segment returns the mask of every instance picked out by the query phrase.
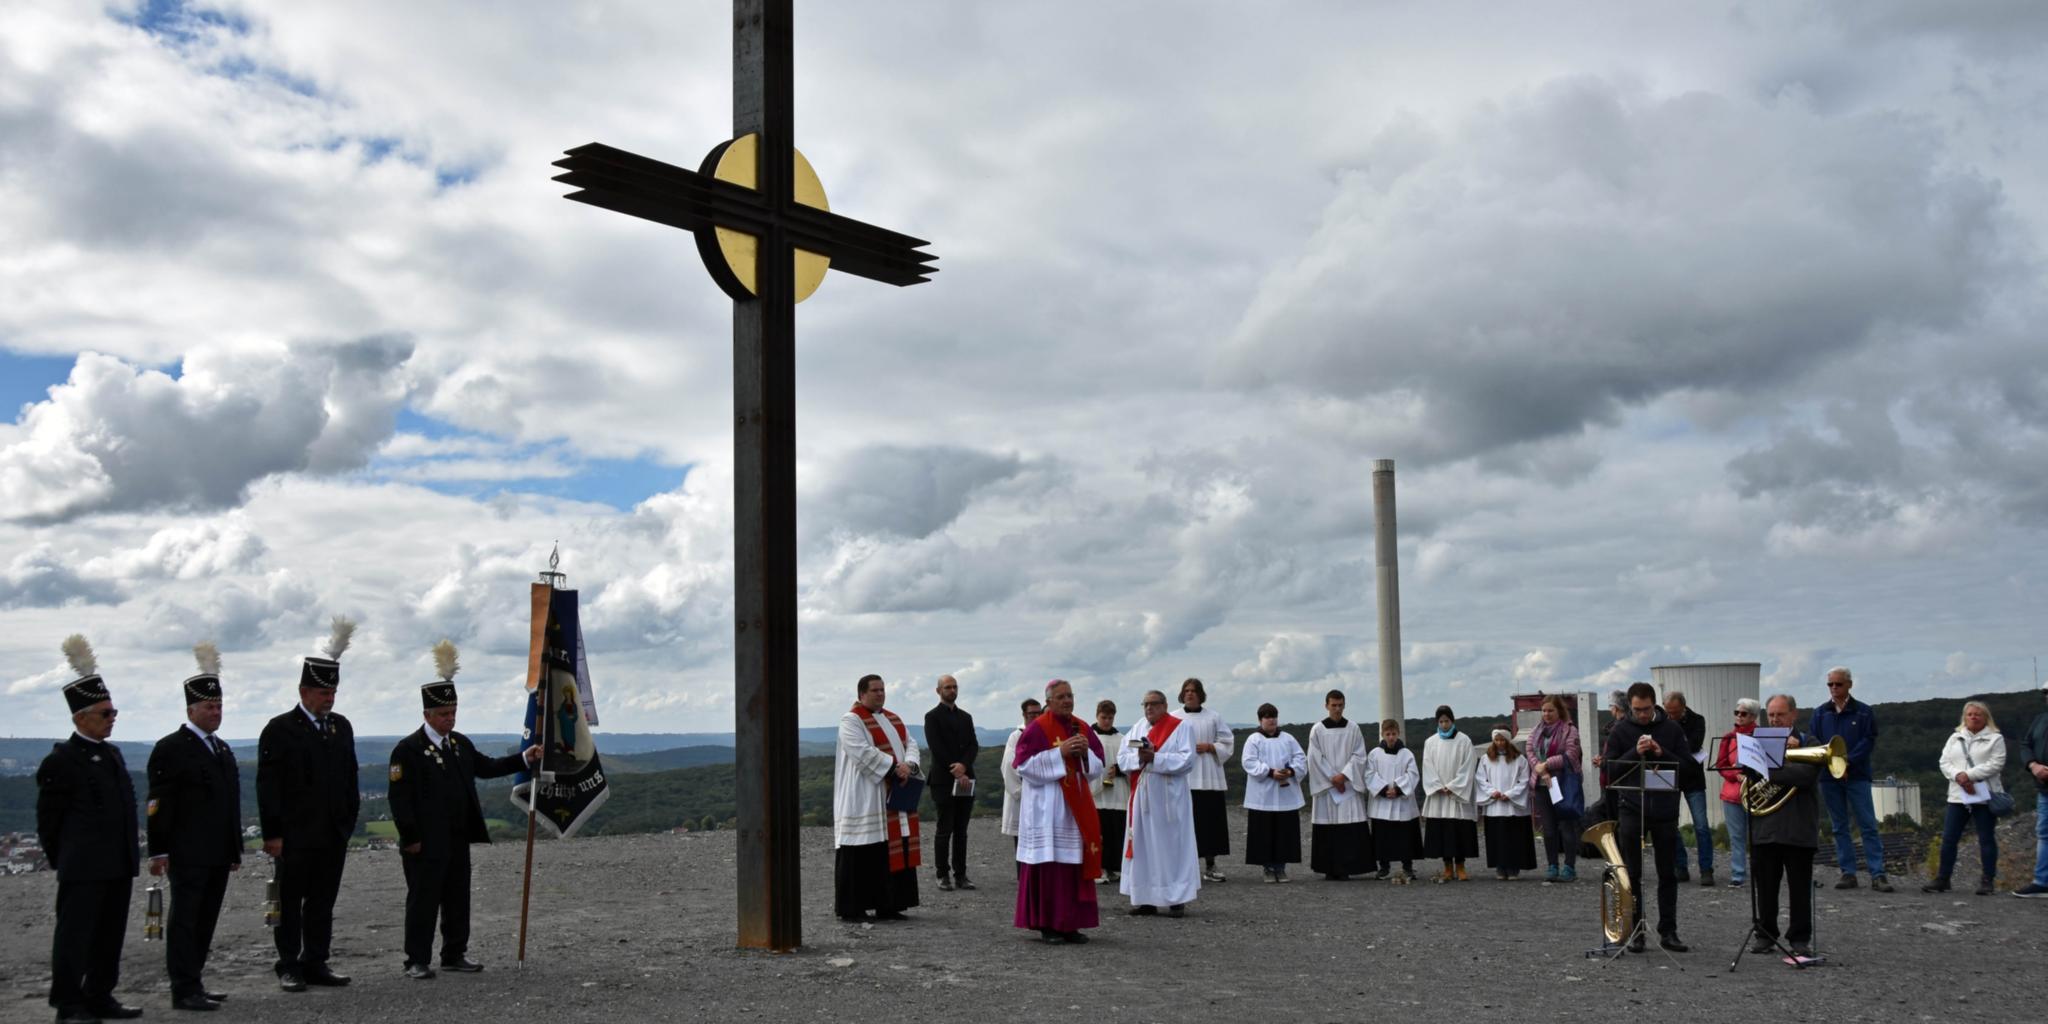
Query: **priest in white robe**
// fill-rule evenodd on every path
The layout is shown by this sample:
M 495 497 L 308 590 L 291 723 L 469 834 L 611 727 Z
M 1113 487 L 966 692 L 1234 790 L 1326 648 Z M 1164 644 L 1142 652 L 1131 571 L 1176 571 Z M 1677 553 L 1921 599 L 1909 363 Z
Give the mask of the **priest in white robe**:
M 903 910 L 918 905 L 916 870 L 922 861 L 916 812 L 890 811 L 887 805 L 891 790 L 919 771 L 919 752 L 899 717 L 885 708 L 885 686 L 880 676 L 869 674 L 858 680 L 856 705 L 840 719 L 834 769 L 835 912 L 842 920 L 861 921 L 871 909 L 879 920 L 904 920 Z
M 1287 883 L 1286 865 L 1301 861 L 1300 830 L 1300 810 L 1303 805 L 1301 778 L 1306 770 L 1306 754 L 1293 736 L 1280 730 L 1277 707 L 1268 702 L 1257 709 L 1258 728 L 1244 742 L 1241 760 L 1246 779 L 1244 802 L 1247 820 L 1246 863 L 1262 867 L 1267 883 Z
M 1530 806 L 1531 772 L 1529 761 L 1515 744 L 1507 727 L 1497 725 L 1492 731 L 1489 746 L 1479 758 L 1475 770 L 1475 799 L 1484 823 L 1487 860 L 1499 880 L 1517 880 L 1523 870 L 1536 868 L 1533 825 Z
M 1183 917 L 1185 904 L 1194 901 L 1202 880 L 1186 779 L 1196 756 L 1190 736 L 1179 719 L 1168 713 L 1165 695 L 1160 691 L 1148 691 L 1142 704 L 1147 722 L 1143 733 L 1128 738 L 1119 756 L 1119 765 L 1130 779 L 1131 792 L 1119 890 L 1131 900 L 1133 916 L 1156 915 L 1160 907 L 1168 908 L 1168 916 Z
M 1096 880 L 1097 885 L 1119 882 L 1122 849 L 1125 836 L 1127 807 L 1129 802 L 1129 782 L 1117 762 L 1127 735 L 1116 727 L 1115 721 L 1118 709 L 1113 701 L 1105 699 L 1098 702 L 1093 729 L 1102 747 L 1106 769 L 1094 789 L 1097 811 L 1103 834 L 1103 848 L 1107 853 L 1104 876 Z
M 1366 783 L 1371 798 L 1369 814 L 1372 820 L 1373 841 L 1378 864 L 1377 878 L 1407 885 L 1415 880 L 1412 861 L 1421 847 L 1416 791 L 1420 776 L 1415 757 L 1403 742 L 1401 721 L 1387 718 L 1380 725 L 1381 743 L 1368 753 Z M 1393 876 L 1391 869 L 1395 862 L 1401 863 L 1401 873 Z
M 1203 880 L 1213 882 L 1227 881 L 1216 867 L 1216 857 L 1229 854 L 1229 828 L 1226 801 L 1228 786 L 1226 767 L 1235 747 L 1233 730 L 1220 714 L 1206 707 L 1206 689 L 1199 678 L 1188 678 L 1178 694 L 1183 709 L 1176 715 L 1182 722 L 1180 728 L 1186 730 L 1195 756 L 1188 780 L 1198 852 L 1204 863 Z
M 1105 768 L 1102 744 L 1087 725 L 1072 714 L 1074 702 L 1071 684 L 1055 679 L 1047 685 L 1045 712 L 1023 731 L 1015 756 L 1015 767 L 1022 779 L 1018 847 L 1019 883 L 1014 922 L 1017 928 L 1037 929 L 1047 943 L 1087 943 L 1083 929 L 1098 927 L 1099 917 L 1094 881 L 1102 875 L 1104 851 L 1093 791 Z
M 1369 793 L 1363 787 L 1369 746 L 1359 726 L 1345 719 L 1346 699 L 1342 691 L 1333 689 L 1326 694 L 1326 718 L 1311 727 L 1306 754 L 1307 765 L 1306 782 L 1311 804 L 1311 838 L 1310 869 L 1335 882 L 1372 872 L 1375 860 L 1369 822 Z
M 1024 731 L 1042 711 L 1041 702 L 1035 699 L 1027 699 L 1020 704 L 1023 724 L 1011 732 L 1006 740 L 999 765 L 1005 791 L 999 832 L 1013 838 L 1013 846 L 1019 833 L 1019 814 L 1023 780 L 1014 767 L 1016 749 Z
M 1473 798 L 1473 781 L 1478 755 L 1470 739 L 1458 731 L 1453 710 L 1447 705 L 1437 707 L 1435 733 L 1426 740 L 1421 768 L 1422 814 L 1424 825 L 1423 856 L 1441 859 L 1443 868 L 1435 880 L 1439 883 L 1470 880 L 1465 861 L 1478 856 L 1476 809 Z

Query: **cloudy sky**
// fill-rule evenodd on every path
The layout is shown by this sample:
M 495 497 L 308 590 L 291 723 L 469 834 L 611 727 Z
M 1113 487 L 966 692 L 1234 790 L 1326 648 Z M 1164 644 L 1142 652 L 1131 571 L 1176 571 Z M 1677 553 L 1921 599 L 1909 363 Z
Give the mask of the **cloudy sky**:
M 1333 684 L 1370 710 L 1376 685 L 1369 465 L 1398 462 L 1407 705 L 1485 713 L 1511 692 L 1642 679 L 1655 663 L 1761 661 L 1766 682 L 1816 696 L 1827 665 L 1848 662 L 1871 700 L 2023 687 L 2048 609 L 2048 379 L 2042 242 L 2048 238 L 2048 7 L 2032 3 L 1300 4 L 799 0 L 796 12 L 797 137 L 839 212 L 931 239 L 943 273 L 911 290 L 836 275 L 798 311 L 803 722 L 832 722 L 862 672 L 881 672 L 913 712 L 948 670 L 986 725 L 1054 675 L 1117 699 L 1198 674 L 1233 719 L 1268 699 L 1305 721 Z M 598 140 L 691 167 L 730 132 L 729 7 L 720 1 L 517 3 L 16 0 L 0 50 L 0 733 L 60 734 L 63 635 L 90 635 L 134 740 L 170 729 L 195 640 L 221 644 L 233 736 L 289 705 L 297 667 L 337 612 L 362 619 L 340 702 L 366 732 L 409 729 L 437 638 L 463 645 L 466 728 L 511 728 L 523 669 L 525 587 L 556 541 L 583 596 L 604 726 L 631 731 L 731 729 L 730 308 L 679 232 L 561 200 L 549 164 L 563 148 Z

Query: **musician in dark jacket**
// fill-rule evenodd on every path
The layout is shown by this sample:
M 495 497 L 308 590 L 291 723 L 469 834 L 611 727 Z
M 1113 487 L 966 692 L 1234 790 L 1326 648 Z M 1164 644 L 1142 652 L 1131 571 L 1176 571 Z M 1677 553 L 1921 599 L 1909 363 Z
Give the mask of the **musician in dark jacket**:
M 264 852 L 273 860 L 280 891 L 280 914 L 272 935 L 279 955 L 275 969 L 284 992 L 303 992 L 307 985 L 339 987 L 351 980 L 329 969 L 334 908 L 345 863 L 347 844 L 356 827 L 360 804 L 353 730 L 347 718 L 332 712 L 339 680 L 339 661 L 355 625 L 338 617 L 324 657 L 305 657 L 299 687 L 300 705 L 268 721 L 259 738 L 257 783 Z
M 973 795 L 953 796 L 956 780 L 975 778 L 974 765 L 980 749 L 971 714 L 957 707 L 958 683 L 952 675 L 941 675 L 936 686 L 940 701 L 924 718 L 925 739 L 932 752 L 933 772 L 929 792 L 938 813 L 937 835 L 933 841 L 939 890 L 976 888 L 967 876 L 967 833 L 974 803 Z
M 239 869 L 242 853 L 239 781 L 235 756 L 217 734 L 223 715 L 223 696 L 218 674 L 218 653 L 211 643 L 194 647 L 202 672 L 183 682 L 188 722 L 157 742 L 148 761 L 146 819 L 151 875 L 169 877 L 170 892 L 165 951 L 174 1009 L 211 1011 L 225 998 L 208 993 L 201 980 L 231 872 Z
M 1784 936 L 1795 956 L 1810 956 L 1813 927 L 1812 873 L 1818 841 L 1820 765 L 1811 761 L 1788 761 L 1770 773 L 1769 782 L 1776 787 L 1789 787 L 1790 793 L 1778 811 L 1750 815 L 1751 871 L 1757 905 L 1753 953 L 1771 953 L 1778 940 L 1778 888 L 1781 877 L 1790 887 L 1790 914 Z M 1796 732 L 1797 703 L 1788 695 L 1777 695 L 1767 702 L 1767 720 L 1770 727 L 1795 729 L 1787 744 L 1789 749 L 1818 744 L 1817 738 Z M 1755 786 L 1755 771 L 1744 771 Z
M 1653 843 L 1658 879 L 1658 931 L 1662 948 L 1675 952 L 1689 951 L 1677 935 L 1677 899 L 1676 854 L 1679 842 L 1678 823 L 1679 793 L 1674 789 L 1659 789 L 1647 792 L 1617 789 L 1613 803 L 1617 814 L 1617 840 L 1634 884 L 1638 921 L 1642 920 L 1643 883 L 1641 841 L 1646 827 Z M 1628 688 L 1629 714 L 1611 730 L 1603 753 L 1611 779 L 1616 787 L 1641 787 L 1650 782 L 1646 769 L 1673 772 L 1690 756 L 1684 730 L 1658 707 L 1654 687 L 1638 681 Z M 1642 950 L 1644 943 L 1640 936 L 1630 946 Z
M 444 640 L 434 651 L 445 678 L 421 687 L 424 725 L 395 745 L 390 758 L 388 794 L 390 809 L 398 834 L 407 886 L 404 941 L 406 976 L 418 981 L 433 978 L 433 931 L 438 916 L 442 932 L 441 969 L 468 973 L 482 970 L 482 965 L 467 957 L 470 912 L 471 844 L 490 842 L 475 787 L 475 779 L 507 776 L 541 759 L 541 748 L 532 745 L 522 753 L 493 758 L 480 753 L 469 738 L 456 731 L 457 693 L 451 678 L 455 671 L 454 645 Z
M 135 790 L 120 750 L 109 741 L 117 713 L 83 636 L 66 639 L 63 650 L 80 677 L 63 688 L 75 728 L 74 736 L 54 746 L 38 768 L 37 829 L 42 848 L 58 875 L 49 1000 L 60 1022 L 71 1024 L 139 1017 L 141 1010 L 121 1005 L 114 998 L 134 879 L 139 871 Z
M 1697 757 L 1706 745 L 1707 722 L 1704 716 L 1690 708 L 1685 695 L 1679 690 L 1668 690 L 1664 697 L 1663 707 L 1668 717 L 1680 725 L 1688 744 L 1687 757 L 1679 765 L 1679 789 L 1694 826 L 1702 886 L 1713 886 L 1713 864 L 1714 848 L 1712 827 L 1707 818 L 1708 800 L 1706 771 Z M 1690 881 L 1687 852 L 1681 844 L 1677 852 L 1677 881 Z

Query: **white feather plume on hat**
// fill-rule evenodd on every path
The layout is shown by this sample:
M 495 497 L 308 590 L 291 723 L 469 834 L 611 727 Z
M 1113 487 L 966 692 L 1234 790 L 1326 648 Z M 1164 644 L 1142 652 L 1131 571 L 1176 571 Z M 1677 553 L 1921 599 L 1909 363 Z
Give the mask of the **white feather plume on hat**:
M 459 670 L 458 649 L 452 641 L 444 638 L 434 645 L 432 653 L 439 678 L 450 682 Z
M 324 646 L 323 651 L 328 659 L 338 661 L 350 645 L 357 623 L 346 616 L 338 615 L 332 618 L 330 638 Z
M 62 641 L 61 650 L 74 672 L 80 677 L 93 675 L 97 669 L 96 656 L 87 638 L 81 634 L 73 634 Z
M 218 675 L 221 665 L 221 657 L 217 645 L 210 641 L 202 641 L 194 645 L 193 651 L 199 671 L 203 674 Z

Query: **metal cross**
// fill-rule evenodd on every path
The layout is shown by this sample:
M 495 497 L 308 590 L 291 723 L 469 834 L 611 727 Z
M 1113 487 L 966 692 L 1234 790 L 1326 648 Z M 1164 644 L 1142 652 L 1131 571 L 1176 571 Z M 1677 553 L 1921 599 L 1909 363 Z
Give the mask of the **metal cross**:
M 791 0 L 734 0 L 734 139 L 715 147 L 696 172 L 595 143 L 568 150 L 556 180 L 578 189 L 567 198 L 691 231 L 714 279 L 734 299 L 736 782 L 739 946 L 787 951 L 801 944 L 797 760 L 797 639 L 794 306 L 822 274 L 821 259 L 832 269 L 900 286 L 922 283 L 936 270 L 926 242 L 828 212 L 809 167 L 792 146 Z

